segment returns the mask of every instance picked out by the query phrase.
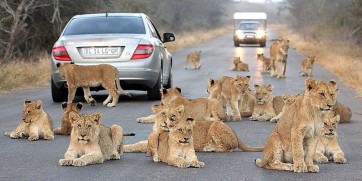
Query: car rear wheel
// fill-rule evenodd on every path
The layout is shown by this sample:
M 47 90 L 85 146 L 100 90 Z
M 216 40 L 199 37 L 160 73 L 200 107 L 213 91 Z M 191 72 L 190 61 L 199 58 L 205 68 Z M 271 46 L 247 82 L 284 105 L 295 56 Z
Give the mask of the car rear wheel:
M 234 41 L 234 45 L 235 47 L 239 47 L 239 42 L 235 41 Z
M 161 71 L 158 79 L 156 83 L 153 88 L 150 88 L 147 92 L 149 101 L 150 100 L 159 100 L 161 99 L 161 95 L 160 90 L 162 86 L 162 71 Z
M 51 91 L 53 102 L 60 102 L 67 101 L 68 90 L 64 88 L 57 88 L 54 83 L 52 78 L 51 81 Z

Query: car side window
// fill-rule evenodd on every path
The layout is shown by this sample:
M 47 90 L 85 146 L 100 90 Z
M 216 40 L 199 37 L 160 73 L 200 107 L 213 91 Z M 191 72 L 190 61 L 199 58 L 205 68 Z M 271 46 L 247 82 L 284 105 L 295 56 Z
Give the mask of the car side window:
M 151 31 L 152 36 L 161 40 L 162 40 L 157 30 L 153 24 L 150 19 L 147 18 L 146 20 L 148 21 L 146 21 L 148 26 L 149 26 L 149 28 Z

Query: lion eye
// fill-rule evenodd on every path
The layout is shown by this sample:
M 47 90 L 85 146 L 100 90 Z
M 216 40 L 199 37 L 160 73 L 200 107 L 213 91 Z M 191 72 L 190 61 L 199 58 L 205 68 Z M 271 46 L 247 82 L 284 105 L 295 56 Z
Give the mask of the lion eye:
M 164 118 L 166 115 L 166 113 L 162 112 L 161 114 Z
M 91 128 L 92 128 L 92 125 L 89 125 L 86 127 Z
M 335 126 L 335 123 L 333 123 L 332 126 Z
M 81 125 L 79 124 L 76 126 L 79 128 L 81 128 Z
M 171 115 L 170 119 L 171 121 L 175 121 L 176 120 L 176 116 L 175 115 Z
M 183 130 L 181 128 L 179 129 L 177 130 L 182 133 Z
M 189 128 L 188 133 L 191 134 L 192 132 L 191 128 L 190 130 Z
M 323 124 L 326 126 L 328 126 L 328 124 L 326 123 Z
M 325 94 L 324 93 L 320 93 L 318 94 L 322 97 L 325 97 Z
M 332 97 L 336 96 L 334 94 L 330 94 L 331 98 Z
M 30 114 L 31 112 L 32 111 L 27 111 L 27 114 Z

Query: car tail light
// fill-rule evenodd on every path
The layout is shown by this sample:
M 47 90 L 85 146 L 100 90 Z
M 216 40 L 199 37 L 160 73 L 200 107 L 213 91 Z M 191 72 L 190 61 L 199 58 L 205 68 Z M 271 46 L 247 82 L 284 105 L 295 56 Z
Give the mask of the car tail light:
M 71 61 L 71 59 L 68 54 L 64 46 L 54 46 L 52 49 L 52 54 L 55 59 L 59 61 Z
M 131 60 L 138 59 L 142 59 L 150 57 L 153 52 L 154 48 L 153 45 L 149 44 L 138 44 L 137 48 L 136 49 L 131 58 Z

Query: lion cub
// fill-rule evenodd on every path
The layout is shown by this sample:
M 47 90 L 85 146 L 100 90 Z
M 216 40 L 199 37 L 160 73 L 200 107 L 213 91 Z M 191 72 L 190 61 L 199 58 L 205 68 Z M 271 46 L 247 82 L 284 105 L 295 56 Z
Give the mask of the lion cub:
M 91 164 L 103 163 L 104 161 L 112 159 L 113 160 L 118 160 L 123 153 L 122 149 L 123 145 L 123 131 L 120 125 L 113 125 L 109 128 L 100 124 L 102 117 L 99 111 L 89 115 L 86 114 L 80 115 L 74 112 L 70 112 L 69 117 L 72 127 L 70 139 L 70 143 L 67 151 L 64 156 L 65 158 L 59 160 L 59 165 L 64 166 L 85 166 Z
M 337 126 L 340 119 L 339 115 L 336 116 L 331 118 L 325 118 L 324 123 L 322 134 L 319 139 L 317 144 L 316 151 L 314 155 L 314 161 L 318 162 L 319 163 L 326 163 L 330 160 L 332 160 L 336 163 L 346 163 L 347 161 L 344 156 L 344 154 L 338 143 L 338 141 Z
M 192 68 L 193 69 L 200 69 L 201 65 L 201 61 L 200 60 L 202 51 L 198 51 L 194 50 L 196 51 L 189 53 L 186 57 L 186 59 L 184 63 L 184 69 L 187 69 L 187 65 L 191 60 Z
M 82 109 L 83 105 L 81 102 L 76 103 L 72 103 L 68 104 L 67 102 L 63 102 L 61 105 L 63 109 L 63 113 L 61 117 L 61 127 L 54 129 L 54 134 L 63 135 L 70 135 L 72 127 L 71 128 L 71 124 L 69 120 L 69 114 L 70 112 L 74 112 L 79 114 L 80 110 Z
M 242 61 L 241 61 L 240 57 L 233 57 L 233 64 L 234 64 L 232 68 L 230 69 L 233 71 L 245 71 L 249 72 L 249 68 L 248 64 L 247 64 Z
M 192 118 L 188 118 L 185 120 L 179 120 L 178 124 L 174 125 L 175 126 L 169 128 L 169 132 L 163 132 L 159 135 L 158 139 L 159 143 L 157 148 L 158 156 L 159 160 L 166 163 L 170 165 L 176 166 L 180 168 L 194 167 L 199 168 L 203 168 L 205 163 L 198 161 L 195 151 L 193 143 L 193 127 L 195 122 Z
M 42 138 L 46 140 L 54 140 L 54 134 L 52 130 L 53 128 L 53 123 L 51 118 L 48 113 L 45 112 L 42 107 L 42 102 L 39 100 L 34 103 L 33 103 L 29 100 L 25 100 L 24 104 L 23 115 L 22 120 L 16 129 L 10 132 L 4 132 L 4 135 L 15 139 L 20 138 L 28 138 L 29 141 L 34 141 L 40 139 L 38 138 Z
M 109 107 L 113 107 L 117 104 L 120 94 L 122 93 L 128 96 L 131 96 L 130 93 L 124 91 L 121 87 L 119 79 L 119 73 L 116 67 L 109 65 L 105 64 L 84 66 L 82 65 L 76 65 L 72 63 L 58 63 L 55 65 L 59 68 L 59 73 L 66 79 L 68 87 L 68 103 L 72 103 L 77 89 L 78 87 L 82 87 L 84 92 L 84 97 L 87 102 L 94 106 L 96 102 L 92 97 L 90 93 L 90 87 L 94 87 L 101 86 L 105 88 L 109 92 L 109 96 L 107 98 L 103 103 L 103 105 L 107 105 Z
M 300 73 L 303 77 L 304 76 L 312 77 L 312 68 L 315 61 L 315 56 L 308 56 L 307 58 L 302 61 L 301 65 L 301 69 Z
M 280 117 L 283 115 L 287 107 L 288 107 L 295 102 L 296 99 L 299 94 L 297 95 L 283 95 L 282 97 L 284 105 L 281 112 L 279 112 L 279 114 L 271 119 L 270 122 L 278 122 Z
M 270 70 L 271 61 L 270 58 L 265 57 L 263 53 L 257 53 L 257 60 L 262 61 L 263 65 L 263 69 L 262 73 L 268 73 Z
M 276 116 L 275 111 L 273 105 L 273 94 L 272 96 L 273 86 L 271 85 L 259 85 L 255 84 L 254 86 L 255 94 L 255 100 L 254 109 L 251 117 L 249 117 L 249 120 L 256 121 L 268 121 L 272 118 Z

